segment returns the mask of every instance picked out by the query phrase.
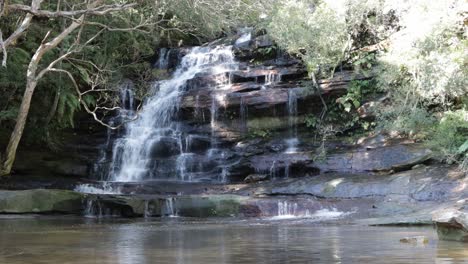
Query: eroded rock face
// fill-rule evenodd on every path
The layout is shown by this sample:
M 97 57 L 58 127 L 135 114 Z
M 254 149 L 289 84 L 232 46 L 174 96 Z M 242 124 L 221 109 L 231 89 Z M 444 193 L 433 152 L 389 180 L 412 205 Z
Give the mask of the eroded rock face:
M 436 226 L 439 239 L 453 241 L 468 242 L 468 199 L 457 201 L 457 205 L 451 208 L 448 208 L 437 211 L 433 214 L 432 219 Z

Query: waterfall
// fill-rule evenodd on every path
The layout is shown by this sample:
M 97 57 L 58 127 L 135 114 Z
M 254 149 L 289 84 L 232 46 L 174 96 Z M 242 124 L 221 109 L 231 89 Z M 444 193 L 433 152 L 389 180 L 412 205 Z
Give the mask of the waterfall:
M 165 199 L 165 205 L 161 214 L 161 215 L 165 215 L 171 217 L 177 217 L 178 215 L 175 205 L 175 199 L 174 197 L 170 197 Z
M 276 175 L 277 177 L 276 172 L 277 168 L 276 167 L 276 161 L 275 159 L 272 163 L 272 166 L 270 167 L 269 176 L 270 174 L 270 179 L 276 179 Z
M 266 75 L 265 76 L 265 85 L 273 85 L 278 83 L 282 81 L 281 80 L 282 77 L 280 73 L 273 73 L 271 72 Z
M 289 133 L 289 137 L 286 141 L 287 146 L 286 153 L 293 153 L 297 152 L 297 146 L 299 142 L 298 138 L 297 137 L 297 124 L 296 126 L 297 120 L 298 109 L 297 106 L 297 96 L 294 90 L 289 88 L 288 93 L 288 100 L 287 107 L 288 113 Z
M 146 218 L 151 217 L 152 213 L 151 215 L 150 209 L 149 202 L 150 201 L 146 200 L 144 202 L 144 216 L 143 214 L 144 218 Z
M 118 87 L 119 96 L 121 106 L 116 115 L 110 118 L 108 122 L 111 126 L 122 123 L 123 120 L 132 119 L 135 114 L 135 102 L 134 85 L 131 80 L 126 79 L 121 82 Z M 99 149 L 99 157 L 97 161 L 93 167 L 93 172 L 97 179 L 102 180 L 107 180 L 109 171 L 108 164 L 109 155 L 108 151 L 112 146 L 113 142 L 113 136 L 115 135 L 115 131 L 109 128 L 108 128 L 105 142 Z M 106 192 L 104 185 L 103 192 Z
M 172 78 L 153 84 L 155 93 L 144 102 L 142 109 L 137 120 L 128 124 L 125 128 L 125 135 L 114 142 L 111 168 L 108 178 L 115 181 L 128 182 L 150 179 L 161 179 L 157 169 L 163 170 L 155 160 L 154 156 L 163 152 L 172 151 L 171 141 L 179 141 L 180 137 L 186 137 L 177 129 L 175 119 L 181 94 L 188 88 L 188 81 L 203 73 L 215 74 L 219 75 L 237 69 L 231 46 L 218 46 L 216 47 L 193 47 L 181 60 L 180 64 L 173 74 Z M 178 153 L 173 169 L 177 174 L 172 180 L 191 180 L 187 166 L 193 155 L 186 153 L 181 149 Z M 212 118 L 212 129 L 214 134 L 216 123 L 216 114 L 219 103 L 217 97 L 213 95 Z M 165 64 L 168 51 L 161 51 L 160 66 Z M 222 85 L 229 83 L 229 77 L 228 80 L 222 80 Z M 163 153 L 168 156 L 173 153 Z M 211 89 L 220 89 L 218 86 Z
M 161 48 L 160 51 L 160 53 L 158 61 L 157 61 L 155 66 L 159 69 L 168 69 L 169 67 L 169 62 L 172 50 L 173 49 L 165 48 Z

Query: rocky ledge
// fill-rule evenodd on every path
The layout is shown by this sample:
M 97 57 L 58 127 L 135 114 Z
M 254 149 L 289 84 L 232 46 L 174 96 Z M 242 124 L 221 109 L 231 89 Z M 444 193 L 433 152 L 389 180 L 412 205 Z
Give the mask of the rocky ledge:
M 438 235 L 440 239 L 445 240 L 455 241 L 468 242 L 468 199 L 458 200 L 454 206 L 436 211 L 433 215 L 432 219 L 436 226 Z
M 78 214 L 99 217 L 143 217 L 178 216 L 193 217 L 300 217 L 356 223 L 370 225 L 407 224 L 431 224 L 433 220 L 438 227 L 440 238 L 466 241 L 466 207 L 468 179 L 456 167 L 446 166 L 426 166 L 415 169 L 387 175 L 332 173 L 324 175 L 266 181 L 248 184 L 230 184 L 224 185 L 196 183 L 192 184 L 166 184 L 161 188 L 161 182 L 140 184 L 127 184 L 107 186 L 108 194 L 92 194 L 92 187 L 98 189 L 104 186 L 88 185 L 88 193 L 52 189 L 48 190 L 0 191 L 0 212 L 4 214 L 19 213 L 55 213 Z M 455 207 L 458 211 L 442 211 L 433 216 L 435 211 Z M 330 218 L 323 219 L 324 214 Z

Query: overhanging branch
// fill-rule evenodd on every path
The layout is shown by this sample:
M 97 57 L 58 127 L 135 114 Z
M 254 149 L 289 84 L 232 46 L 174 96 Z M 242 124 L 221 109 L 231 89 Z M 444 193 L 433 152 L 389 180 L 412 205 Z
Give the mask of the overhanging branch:
M 133 3 L 129 4 L 122 4 L 104 5 L 93 8 L 84 9 L 80 10 L 68 11 L 58 11 L 40 10 L 36 10 L 27 5 L 15 4 L 8 5 L 7 8 L 10 10 L 21 11 L 26 12 L 34 16 L 41 17 L 55 18 L 58 17 L 70 17 L 82 15 L 84 14 L 89 15 L 95 15 L 100 16 L 105 15 L 111 12 L 123 10 L 137 5 L 137 3 Z

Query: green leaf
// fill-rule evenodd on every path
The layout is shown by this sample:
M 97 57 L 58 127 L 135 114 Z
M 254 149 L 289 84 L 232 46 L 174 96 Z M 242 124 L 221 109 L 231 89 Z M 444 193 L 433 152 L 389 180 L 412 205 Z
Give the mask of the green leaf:
M 343 104 L 344 108 L 344 109 L 346 112 L 350 112 L 352 104 L 351 106 L 351 103 L 347 102 Z
M 464 144 L 461 145 L 458 150 L 458 154 L 462 154 L 468 151 L 468 141 L 467 139 L 464 143 Z

